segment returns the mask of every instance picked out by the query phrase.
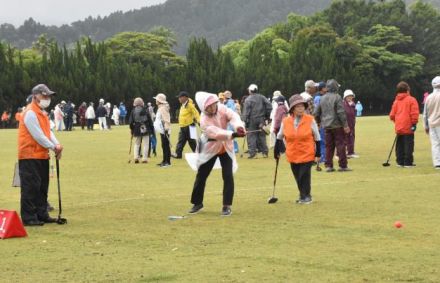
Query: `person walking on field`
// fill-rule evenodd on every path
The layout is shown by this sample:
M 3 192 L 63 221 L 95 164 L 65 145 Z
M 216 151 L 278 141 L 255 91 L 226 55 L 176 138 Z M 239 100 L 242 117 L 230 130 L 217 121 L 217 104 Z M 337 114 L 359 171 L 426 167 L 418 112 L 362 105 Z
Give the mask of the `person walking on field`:
M 107 130 L 107 120 L 106 122 L 107 111 L 104 105 L 104 99 L 101 98 L 99 101 L 99 104 L 96 111 L 96 115 L 98 119 L 98 123 L 100 128 L 100 130 Z
M 323 96 L 322 96 L 319 104 L 315 110 L 314 114 L 317 124 L 323 126 L 325 130 L 326 159 L 325 164 L 327 172 L 334 172 L 333 161 L 334 154 L 336 149 L 338 159 L 339 167 L 338 171 L 341 172 L 352 171 L 352 169 L 348 168 L 345 143 L 345 135 L 350 132 L 347 121 L 342 99 L 338 92 L 340 85 L 336 80 L 332 79 L 326 82 L 328 92 Z
M 414 147 L 414 134 L 418 122 L 419 114 L 419 107 L 415 98 L 410 95 L 410 86 L 405 82 L 403 81 L 398 83 L 397 88 L 397 94 L 390 113 L 389 115 L 390 119 L 395 123 L 395 132 L 397 136 L 396 147 L 396 158 L 397 166 L 400 167 L 410 168 L 415 166 L 413 157 Z
M 425 131 L 430 137 L 432 150 L 432 154 L 433 164 L 436 169 L 440 170 L 440 76 L 436 76 L 432 81 L 433 91 L 427 98 L 425 102 L 424 113 L 424 123 Z
M 296 203 L 301 204 L 308 204 L 312 203 L 311 188 L 311 169 L 313 162 L 319 162 L 320 154 L 320 136 L 318 127 L 312 115 L 305 114 L 306 108 L 310 105 L 299 95 L 293 95 L 289 100 L 290 107 L 289 112 L 289 116 L 284 118 L 279 131 L 277 135 L 277 139 L 274 150 L 274 155 L 275 159 L 279 159 L 281 154 L 284 150 L 283 138 L 286 143 L 286 157 L 291 166 L 292 172 L 295 178 L 300 195 Z
M 200 139 L 198 147 L 197 164 L 198 169 L 192 192 L 191 201 L 193 206 L 188 213 L 193 214 L 198 212 L 204 207 L 203 202 L 206 183 L 207 179 L 211 172 L 217 159 L 219 159 L 222 167 L 223 187 L 223 205 L 221 213 L 222 216 L 230 216 L 232 213 L 231 207 L 233 202 L 234 190 L 234 184 L 233 173 L 236 169 L 235 157 L 232 140 L 236 137 L 244 137 L 246 134 L 243 123 L 237 113 L 236 113 L 219 102 L 217 95 L 199 91 L 196 95 L 196 101 L 202 112 L 200 125 L 203 133 Z M 232 125 L 235 131 L 227 130 L 228 124 Z
M 166 99 L 166 94 L 160 93 L 153 98 L 156 100 L 156 104 L 158 107 L 155 118 L 154 125 L 155 131 L 159 133 L 161 137 L 161 140 L 163 156 L 162 162 L 156 165 L 165 168 L 171 166 L 171 159 L 170 138 L 171 128 L 170 109 L 169 105 Z
M 179 125 L 180 129 L 179 133 L 178 142 L 176 146 L 176 152 L 172 156 L 177 159 L 181 159 L 183 150 L 187 141 L 190 146 L 192 151 L 194 152 L 197 144 L 195 139 L 191 138 L 190 133 L 190 126 L 195 126 L 195 123 L 200 123 L 200 115 L 194 105 L 193 101 L 189 98 L 189 94 L 185 91 L 179 92 L 178 98 L 181 105 L 179 113 Z
M 81 128 L 83 131 L 86 125 L 86 115 L 85 115 L 87 110 L 87 106 L 86 102 L 82 102 L 82 103 L 78 109 L 78 114 L 81 127 Z
M 315 95 L 314 100 L 314 109 L 316 109 L 320 103 L 322 97 L 327 93 L 327 89 L 326 84 L 325 82 L 319 82 L 318 85 L 318 91 Z M 326 152 L 325 137 L 325 130 L 322 126 L 319 128 L 321 141 L 320 142 L 321 153 L 320 162 L 325 163 L 326 159 L 325 150 Z
M 264 157 L 268 158 L 268 150 L 266 138 L 266 134 L 262 130 L 263 126 L 267 125 L 270 118 L 270 114 L 272 110 L 272 106 L 266 97 L 258 93 L 258 86 L 252 83 L 248 88 L 249 96 L 245 99 L 242 114 L 242 119 L 245 123 L 247 129 L 250 133 L 247 135 L 249 159 L 255 158 L 258 151 L 262 153 Z
M 355 139 L 355 134 L 356 114 L 355 103 L 354 101 L 355 95 L 352 90 L 348 89 L 348 90 L 344 91 L 344 101 L 343 103 L 347 119 L 347 122 L 350 129 L 350 133 L 346 134 L 345 141 L 346 146 L 347 158 L 359 158 L 359 156 L 355 153 L 354 149 Z
M 21 186 L 21 218 L 25 226 L 40 226 L 46 223 L 55 223 L 56 219 L 49 216 L 47 211 L 48 203 L 47 199 L 48 195 L 49 179 L 49 150 L 54 150 L 57 159 L 61 158 L 63 148 L 50 129 L 49 118 L 44 110 L 50 105 L 51 97 L 56 94 L 45 85 L 41 84 L 34 87 L 32 90 L 33 99 L 31 104 L 26 107 L 18 131 L 18 149 L 19 171 Z
M 54 111 L 54 115 L 55 127 L 57 131 L 62 131 L 65 129 L 64 118 L 64 114 L 63 110 L 62 110 L 65 104 L 66 104 L 65 101 L 62 101 L 61 104 L 56 105 Z
M 129 123 L 131 131 L 131 135 L 135 137 L 134 156 L 134 162 L 139 163 L 140 156 L 139 155 L 140 148 L 142 143 L 142 163 L 148 163 L 148 159 L 149 137 L 153 130 L 153 123 L 150 115 L 147 109 L 144 105 L 144 101 L 140 97 L 136 97 L 133 104 L 134 108 L 129 116 Z
M 357 101 L 356 105 L 355 109 L 356 107 L 356 116 L 358 117 L 362 116 L 363 107 L 360 101 Z
M 120 102 L 119 108 L 120 120 L 120 125 L 125 125 L 125 120 L 127 115 L 127 111 L 125 106 L 123 102 Z
M 114 123 L 117 127 L 119 124 L 120 111 L 118 107 L 116 106 L 118 105 L 114 105 L 112 115 L 112 117 L 111 117 L 114 122 Z

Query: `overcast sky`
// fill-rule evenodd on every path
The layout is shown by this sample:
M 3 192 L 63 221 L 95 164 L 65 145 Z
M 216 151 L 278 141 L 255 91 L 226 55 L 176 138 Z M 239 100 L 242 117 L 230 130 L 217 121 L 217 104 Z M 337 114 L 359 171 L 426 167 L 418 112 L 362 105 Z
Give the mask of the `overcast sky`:
M 119 10 L 126 11 L 165 2 L 165 0 L 77 0 L 0 0 L 0 23 L 10 23 L 19 26 L 27 19 L 31 17 L 38 22 L 48 25 L 55 25 L 68 24 L 75 21 L 84 19 L 90 15 L 96 17 L 99 15 L 104 16 Z

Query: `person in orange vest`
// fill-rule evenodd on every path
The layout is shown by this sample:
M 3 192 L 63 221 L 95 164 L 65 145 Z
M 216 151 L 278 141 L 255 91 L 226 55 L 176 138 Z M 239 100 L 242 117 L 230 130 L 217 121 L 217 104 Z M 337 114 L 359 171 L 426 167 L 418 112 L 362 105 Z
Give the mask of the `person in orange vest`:
M 3 128 L 8 128 L 10 118 L 10 114 L 8 110 L 5 110 L 2 115 L 1 117 L 2 127 Z
M 61 158 L 63 148 L 50 129 L 50 125 L 48 115 L 45 109 L 50 105 L 51 97 L 56 94 L 43 84 L 39 84 L 32 89 L 32 102 L 26 106 L 18 131 L 18 148 L 19 170 L 21 186 L 21 218 L 25 226 L 40 226 L 46 223 L 55 223 L 56 219 L 49 216 L 47 209 L 47 201 L 49 181 L 49 150 L 54 150 L 57 159 Z
M 290 108 L 289 109 L 289 116 L 283 119 L 280 129 L 277 135 L 277 140 L 274 149 L 274 156 L 276 160 L 284 150 L 284 145 L 283 138 L 285 141 L 285 149 L 286 157 L 291 166 L 291 169 L 295 178 L 300 194 L 299 198 L 295 203 L 302 204 L 308 204 L 312 203 L 311 190 L 311 169 L 313 162 L 319 162 L 321 154 L 320 145 L 320 136 L 318 127 L 312 115 L 306 114 L 306 109 L 308 104 L 300 95 L 296 94 L 289 99 Z
M 18 128 L 22 115 L 23 110 L 20 106 L 17 110 L 17 112 L 15 114 L 16 127 Z

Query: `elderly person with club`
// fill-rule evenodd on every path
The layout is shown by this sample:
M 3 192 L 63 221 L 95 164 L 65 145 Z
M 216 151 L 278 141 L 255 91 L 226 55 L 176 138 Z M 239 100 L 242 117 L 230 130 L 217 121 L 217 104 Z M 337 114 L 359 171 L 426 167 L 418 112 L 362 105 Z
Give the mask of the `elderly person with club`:
M 142 157 L 142 163 L 148 163 L 148 160 L 149 136 L 153 131 L 153 123 L 149 113 L 146 107 L 144 107 L 144 102 L 141 97 L 136 97 L 133 104 L 134 108 L 131 113 L 129 117 L 129 123 L 131 131 L 132 136 L 136 138 L 135 142 L 134 151 L 134 159 L 135 163 L 139 163 L 140 158 L 139 153 L 141 145 L 143 142 Z
M 171 157 L 170 138 L 171 126 L 170 111 L 170 107 L 165 94 L 159 92 L 154 98 L 156 102 L 158 109 L 155 116 L 154 125 L 155 130 L 159 133 L 161 137 L 161 141 L 163 156 L 162 162 L 156 165 L 160 167 L 165 168 L 171 166 Z
M 275 159 L 279 159 L 280 155 L 284 150 L 284 145 L 283 138 L 285 141 L 285 147 L 286 157 L 291 166 L 291 169 L 296 181 L 300 194 L 299 198 L 296 202 L 299 204 L 308 204 L 312 203 L 311 190 L 311 168 L 314 161 L 318 162 L 321 155 L 320 146 L 320 136 L 318 127 L 312 115 L 306 114 L 306 109 L 309 105 L 301 96 L 296 94 L 289 99 L 290 108 L 288 117 L 284 118 L 278 133 L 276 143 L 274 149 L 274 155 Z
M 198 170 L 193 189 L 191 200 L 193 206 L 189 212 L 190 214 L 194 214 L 200 211 L 203 207 L 203 201 L 206 181 L 217 159 L 219 159 L 222 167 L 223 186 L 223 205 L 221 213 L 222 216 L 230 216 L 232 212 L 231 208 L 233 200 L 234 190 L 234 184 L 233 173 L 237 168 L 232 140 L 236 137 L 244 137 L 246 134 L 243 123 L 237 113 L 219 103 L 218 97 L 214 94 L 199 91 L 196 95 L 196 101 L 202 113 L 200 123 L 203 133 L 198 144 L 197 165 Z M 227 129 L 228 123 L 234 128 L 235 132 Z
M 424 122 L 425 132 L 430 136 L 432 151 L 432 156 L 434 168 L 440 170 L 440 76 L 436 76 L 432 81 L 433 91 L 427 98 L 425 102 L 424 113 Z
M 50 125 L 48 115 L 45 110 L 49 107 L 52 97 L 56 94 L 43 84 L 39 84 L 32 89 L 32 102 L 27 105 L 22 117 L 22 123 L 19 124 L 18 135 L 18 148 L 19 170 L 21 189 L 21 218 L 25 226 L 40 226 L 46 223 L 55 223 L 57 219 L 50 217 L 47 211 L 48 201 L 47 202 L 49 182 L 49 150 L 54 151 L 57 159 L 61 158 L 63 148 L 50 129 Z

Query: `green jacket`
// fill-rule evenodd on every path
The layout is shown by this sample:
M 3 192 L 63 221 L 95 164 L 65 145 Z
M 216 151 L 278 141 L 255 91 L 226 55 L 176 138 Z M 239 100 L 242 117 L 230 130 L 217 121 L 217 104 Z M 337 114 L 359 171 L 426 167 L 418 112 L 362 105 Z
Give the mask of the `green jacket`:
M 186 127 L 196 122 L 200 124 L 200 115 L 196 108 L 195 107 L 193 101 L 189 98 L 187 102 L 186 103 L 181 105 L 179 113 L 179 126 L 182 127 Z

